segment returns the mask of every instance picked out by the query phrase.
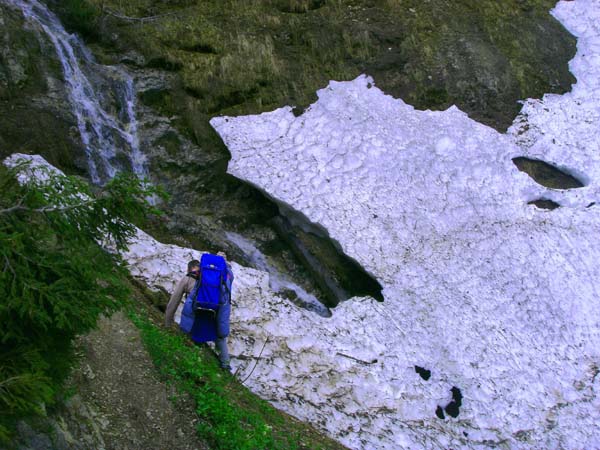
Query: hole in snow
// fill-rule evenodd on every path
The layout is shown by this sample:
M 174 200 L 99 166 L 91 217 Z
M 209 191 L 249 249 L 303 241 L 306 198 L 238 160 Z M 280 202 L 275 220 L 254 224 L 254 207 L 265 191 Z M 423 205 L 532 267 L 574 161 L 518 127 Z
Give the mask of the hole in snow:
M 546 187 L 554 189 L 568 189 L 584 187 L 584 183 L 572 175 L 552 165 L 540 160 L 531 159 L 523 157 L 516 157 L 511 160 L 519 170 L 526 173 L 534 179 L 538 183 Z
M 560 206 L 559 204 L 551 200 L 547 199 L 539 199 L 532 201 L 528 202 L 528 204 L 533 205 L 541 209 L 553 210 L 559 208 Z
M 452 417 L 456 418 L 459 414 L 459 409 L 462 404 L 462 394 L 459 388 L 453 387 L 451 390 L 453 399 L 445 408 L 445 412 Z
M 419 366 L 415 366 L 415 370 L 421 377 L 423 379 L 427 381 L 431 376 L 431 371 Z
M 445 408 L 446 413 L 452 417 L 454 418 L 458 417 L 459 413 L 459 406 L 456 402 L 452 401 Z
M 588 204 L 586 208 L 589 208 L 595 205 L 596 203 L 597 202 L 592 202 Z
M 436 409 L 435 413 L 437 417 L 441 419 L 445 419 L 444 411 L 443 410 L 441 406 L 438 406 Z
M 370 296 L 379 301 L 383 301 L 382 285 L 355 260 L 345 254 L 339 243 L 331 239 L 326 229 L 317 224 L 312 222 L 300 212 L 293 209 L 288 205 L 278 202 L 280 209 L 280 216 L 271 221 L 281 237 L 286 240 L 292 250 L 312 276 L 320 288 L 327 296 L 327 306 L 334 307 L 340 302 L 356 296 Z

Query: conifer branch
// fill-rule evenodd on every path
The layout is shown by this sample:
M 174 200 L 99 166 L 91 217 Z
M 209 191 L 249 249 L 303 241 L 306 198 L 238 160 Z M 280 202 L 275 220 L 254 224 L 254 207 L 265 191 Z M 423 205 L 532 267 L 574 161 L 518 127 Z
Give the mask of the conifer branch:
M 96 200 L 91 200 L 89 201 L 75 204 L 60 206 L 50 206 L 39 208 L 31 208 L 23 206 L 20 203 L 9 208 L 4 209 L 0 210 L 0 214 L 7 214 L 11 213 L 15 211 L 24 211 L 41 213 L 54 212 L 61 212 L 79 208 L 79 207 L 88 206 L 94 203 Z

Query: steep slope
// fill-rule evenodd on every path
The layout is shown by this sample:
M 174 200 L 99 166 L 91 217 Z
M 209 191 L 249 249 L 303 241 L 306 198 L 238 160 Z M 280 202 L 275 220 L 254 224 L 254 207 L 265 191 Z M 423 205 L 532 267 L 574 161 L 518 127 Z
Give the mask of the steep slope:
M 302 448 L 342 449 L 341 445 L 317 432 L 310 424 L 302 422 L 274 408 L 242 386 L 247 377 L 241 383 L 218 366 L 215 354 L 204 345 L 196 346 L 180 333 L 162 329 L 164 317 L 153 305 L 156 296 L 138 283 L 133 283 L 133 299 L 119 298 L 130 318 L 142 332 L 143 346 L 138 332 L 121 312 L 99 321 L 99 329 L 83 337 L 80 342 L 82 362 L 65 388 L 66 400 L 57 398 L 49 414 L 45 415 L 45 404 L 40 406 L 39 417 L 29 417 L 17 424 L 16 440 L 8 446 L 21 449 L 138 448 L 203 448 L 212 447 L 235 450 L 250 450 L 256 448 Z M 131 272 L 154 288 L 172 288 L 178 277 L 181 263 L 199 255 L 198 251 L 160 243 L 138 228 L 135 233 L 123 255 L 129 259 Z M 27 161 L 30 165 L 17 177 L 20 184 L 32 179 L 49 181 L 51 175 L 62 176 L 62 172 L 37 155 L 15 154 L 2 162 L 9 168 Z M 243 291 L 256 285 L 251 276 L 255 271 L 233 263 Z M 69 189 L 68 197 L 80 200 L 82 193 Z M 66 367 L 71 367 L 71 359 L 60 362 Z M 179 399 L 174 408 L 168 400 Z M 69 399 L 68 392 L 79 394 Z M 202 439 L 194 438 L 194 430 Z M 152 370 L 152 361 L 157 370 Z

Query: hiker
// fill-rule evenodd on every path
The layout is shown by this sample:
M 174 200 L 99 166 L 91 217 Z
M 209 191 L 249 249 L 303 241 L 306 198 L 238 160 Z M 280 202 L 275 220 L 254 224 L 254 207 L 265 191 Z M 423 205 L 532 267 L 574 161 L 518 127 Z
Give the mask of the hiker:
M 186 294 L 180 325 L 181 330 L 190 335 L 194 342 L 199 343 L 214 341 L 219 359 L 220 367 L 226 370 L 231 370 L 227 342 L 230 326 L 231 296 L 231 288 L 234 277 L 225 252 L 220 252 L 216 255 L 204 254 L 200 263 L 196 260 L 190 262 L 188 266 L 188 273 L 177 285 L 167 307 L 165 318 L 165 326 L 171 326 L 177 306 L 181 303 L 182 294 Z M 210 278 L 216 276 L 217 285 Z M 205 272 L 201 271 L 205 263 L 207 258 Z M 215 266 L 220 267 L 219 272 L 215 273 Z M 192 306 L 197 301 L 196 306 Z
M 182 306 L 184 301 L 193 289 L 197 280 L 200 278 L 200 261 L 196 260 L 193 260 L 188 263 L 188 270 L 186 275 L 178 282 L 172 295 L 167 305 L 165 313 L 165 323 L 166 327 L 170 327 L 173 323 L 174 315 L 177 323 L 180 315 L 180 305 Z

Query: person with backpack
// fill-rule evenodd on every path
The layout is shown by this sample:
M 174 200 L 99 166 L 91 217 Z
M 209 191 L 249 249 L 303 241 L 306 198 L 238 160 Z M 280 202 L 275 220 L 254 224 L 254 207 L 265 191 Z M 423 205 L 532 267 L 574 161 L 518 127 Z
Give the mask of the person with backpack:
M 203 254 L 200 261 L 199 276 L 186 299 L 181 314 L 180 328 L 184 333 L 188 334 L 195 343 L 214 341 L 219 359 L 220 367 L 227 370 L 231 370 L 227 343 L 230 327 L 231 297 L 231 290 L 234 277 L 231 269 L 231 265 L 227 262 L 225 253 L 220 252 L 216 255 L 208 253 Z M 167 315 L 167 321 L 169 325 L 171 316 Z
M 182 305 L 185 300 L 192 291 L 196 283 L 200 276 L 200 261 L 196 260 L 192 260 L 188 264 L 187 274 L 179 280 L 171 297 L 167 305 L 165 313 L 165 326 L 169 328 L 172 324 L 180 303 Z

